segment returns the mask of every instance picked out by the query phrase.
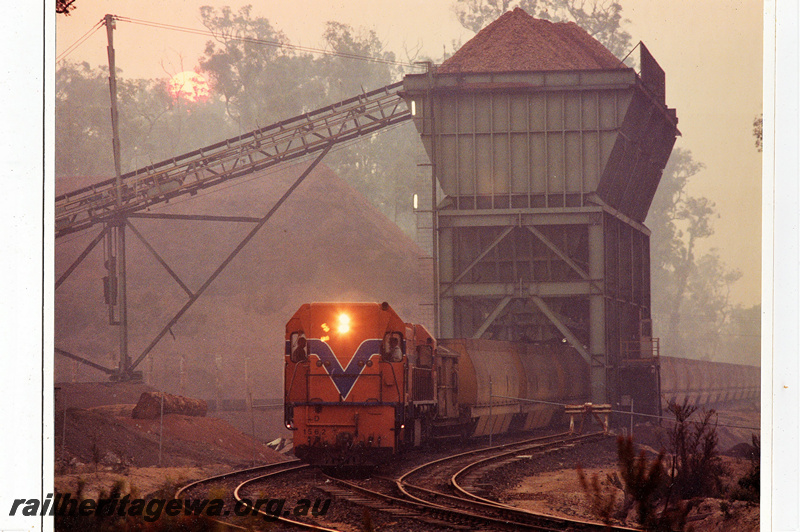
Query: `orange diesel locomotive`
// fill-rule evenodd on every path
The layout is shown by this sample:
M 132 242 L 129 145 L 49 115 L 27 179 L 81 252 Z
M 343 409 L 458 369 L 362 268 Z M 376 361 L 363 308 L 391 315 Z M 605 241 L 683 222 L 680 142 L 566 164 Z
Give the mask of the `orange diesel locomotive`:
M 434 393 L 435 371 L 432 365 L 435 341 L 424 327 L 405 323 L 386 303 L 314 303 L 303 305 L 288 322 L 286 330 L 285 377 L 285 425 L 294 431 L 294 452 L 299 459 L 322 466 L 374 465 L 387 459 L 404 446 L 419 444 L 421 436 L 420 420 L 435 407 Z

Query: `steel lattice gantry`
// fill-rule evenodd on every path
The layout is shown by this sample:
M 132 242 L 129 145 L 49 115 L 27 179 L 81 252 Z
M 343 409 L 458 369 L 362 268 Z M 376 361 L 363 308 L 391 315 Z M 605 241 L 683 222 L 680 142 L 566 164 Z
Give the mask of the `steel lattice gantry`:
M 590 365 L 594 403 L 618 402 L 623 394 L 636 395 L 651 406 L 657 403 L 657 381 L 648 380 L 638 389 L 621 381 L 654 371 L 651 364 L 649 231 L 643 224 L 678 131 L 676 113 L 664 105 L 663 72 L 642 46 L 643 74 L 628 68 L 530 72 L 453 72 L 406 75 L 403 91 L 432 164 L 436 190 L 440 191 L 434 205 L 437 334 L 443 338 L 479 337 L 516 341 L 568 341 Z
M 104 279 L 104 290 L 109 311 L 109 323 L 120 329 L 120 368 L 106 368 L 84 357 L 56 347 L 56 353 L 88 365 L 117 379 L 137 378 L 135 369 L 240 251 L 253 237 L 322 158 L 337 144 L 358 138 L 410 119 L 410 113 L 399 93 L 402 83 L 396 83 L 271 125 L 255 131 L 217 143 L 57 197 L 55 209 L 55 238 L 102 224 L 104 228 L 56 281 L 56 290 L 100 243 L 104 242 L 108 258 L 106 264 L 108 275 Z M 251 222 L 256 224 L 231 253 L 197 290 L 192 290 L 185 284 L 131 223 L 129 218 L 187 219 L 205 221 Z M 260 218 L 225 216 L 150 214 L 138 212 L 150 206 L 184 194 L 193 195 L 200 191 L 272 166 L 312 155 L 317 156 L 267 214 Z M 125 230 L 129 228 L 187 294 L 188 300 L 135 359 L 127 355 L 127 306 L 125 296 Z

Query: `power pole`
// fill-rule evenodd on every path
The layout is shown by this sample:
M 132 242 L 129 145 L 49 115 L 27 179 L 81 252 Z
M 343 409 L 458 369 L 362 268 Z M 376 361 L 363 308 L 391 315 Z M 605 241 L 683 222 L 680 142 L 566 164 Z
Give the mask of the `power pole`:
M 105 14 L 105 21 L 108 42 L 109 84 L 111 108 L 112 138 L 112 146 L 115 170 L 117 218 L 111 222 L 112 230 L 108 232 L 107 241 L 108 256 L 106 265 L 108 272 L 105 285 L 106 302 L 109 306 L 110 325 L 119 325 L 119 367 L 117 377 L 121 381 L 130 378 L 129 372 L 130 360 L 128 353 L 127 291 L 125 229 L 126 221 L 121 211 L 122 197 L 121 160 L 119 133 L 119 121 L 117 101 L 117 85 L 115 63 L 115 52 L 113 42 L 113 33 L 115 23 L 113 15 Z M 118 311 L 118 320 L 115 320 L 114 311 L 115 305 Z

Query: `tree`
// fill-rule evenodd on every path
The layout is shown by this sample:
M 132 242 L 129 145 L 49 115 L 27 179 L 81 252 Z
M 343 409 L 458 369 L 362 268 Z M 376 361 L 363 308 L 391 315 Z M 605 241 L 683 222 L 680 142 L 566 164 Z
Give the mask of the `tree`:
M 717 413 L 713 409 L 700 411 L 698 421 L 691 420 L 698 409 L 686 401 L 682 404 L 671 402 L 667 409 L 675 416 L 675 422 L 668 434 L 671 456 L 671 480 L 670 487 L 679 498 L 685 500 L 697 497 L 705 497 L 717 495 L 721 489 L 720 476 L 722 472 L 722 466 L 718 456 Z
M 530 14 L 534 14 L 539 3 L 538 0 L 523 0 L 519 1 L 511 0 L 457 0 L 453 7 L 453 10 L 462 26 L 476 33 L 484 27 L 495 20 L 501 15 L 512 8 L 512 4 L 516 4 Z
M 56 0 L 56 14 L 63 14 L 69 16 L 71 11 L 77 8 L 74 4 L 76 0 Z
M 120 120 L 121 167 L 126 172 L 207 145 L 233 135 L 234 130 L 226 121 L 223 107 L 217 98 L 202 102 L 190 102 L 169 93 L 166 80 L 136 80 L 123 78 L 118 70 L 118 104 Z M 65 62 L 56 71 L 55 134 L 55 170 L 58 193 L 114 176 L 110 119 L 110 96 L 108 86 L 108 70 L 104 67 L 93 69 L 86 63 Z
M 218 10 L 210 6 L 201 6 L 200 13 L 203 25 L 215 34 L 215 40 L 207 42 L 204 55 L 200 60 L 200 68 L 210 76 L 212 88 L 224 100 L 228 116 L 239 125 L 239 132 L 246 132 L 272 123 L 282 118 L 299 114 L 307 101 L 303 90 L 310 78 L 306 69 L 309 58 L 299 58 L 291 51 L 281 47 L 289 40 L 265 18 L 252 16 L 252 6 L 243 7 L 235 14 L 228 5 Z M 296 86 L 291 83 L 292 79 L 303 80 Z M 317 82 L 314 88 L 320 89 Z
M 749 472 L 738 481 L 738 486 L 730 496 L 734 499 L 758 502 L 760 498 L 760 458 L 761 450 L 760 437 L 753 433 L 751 436 L 752 445 L 749 458 L 751 462 L 751 467 Z
M 408 234 L 413 234 L 414 227 L 411 200 L 414 190 L 414 180 L 409 178 L 414 169 L 413 164 L 418 137 L 415 129 L 409 125 L 375 134 L 331 155 L 331 165 L 339 175 L 367 196 L 371 203 L 399 225 Z M 337 56 L 323 56 L 317 62 L 322 65 L 321 71 L 328 84 L 333 101 L 354 96 L 362 92 L 390 84 L 401 77 L 402 72 L 391 63 L 395 61 L 394 53 L 384 51 L 384 46 L 374 31 L 355 30 L 351 27 L 337 22 L 327 22 L 324 34 L 327 49 L 339 54 L 355 55 L 380 59 L 382 63 L 367 63 L 343 59 Z
M 166 79 L 148 80 L 123 80 L 118 85 L 120 104 L 120 134 L 123 153 L 123 164 L 127 169 L 132 170 L 179 155 L 233 136 L 236 130 L 226 115 L 224 106 L 218 97 L 194 101 L 170 93 Z
M 761 304 L 748 307 L 738 305 L 734 306 L 729 312 L 726 324 L 721 334 L 721 343 L 719 351 L 726 353 L 726 362 L 760 366 L 761 348 Z
M 648 227 L 652 228 L 651 243 L 652 310 L 654 324 L 666 324 L 666 328 L 659 331 L 665 349 L 670 355 L 712 359 L 717 355 L 733 307 L 729 299 L 730 287 L 742 276 L 740 271 L 729 269 L 723 262 L 714 248 L 698 257 L 696 251 L 699 243 L 713 234 L 713 218 L 718 217 L 713 202 L 704 197 L 694 197 L 688 191 L 689 184 L 700 175 L 705 165 L 694 160 L 690 151 L 676 148 L 668 162 L 646 220 Z
M 620 58 L 628 54 L 631 48 L 631 35 L 621 27 L 627 20 L 622 18 L 622 8 L 620 3 L 610 0 L 455 0 L 454 11 L 462 26 L 476 33 L 507 11 L 519 6 L 530 15 L 555 22 L 575 22 Z
M 73 63 L 67 62 L 56 69 L 55 88 L 55 174 L 59 185 L 63 178 L 79 176 L 99 178 L 113 175 L 113 161 L 111 147 L 111 126 L 109 116 L 110 102 L 107 82 L 108 72 L 106 68 L 91 69 L 88 63 Z M 62 185 L 67 189 L 74 188 L 73 183 Z
M 628 520 L 631 510 L 635 510 L 635 521 L 646 530 L 670 532 L 684 529 L 689 506 L 679 502 L 669 503 L 668 474 L 665 464 L 665 453 L 663 449 L 651 462 L 647 457 L 646 451 L 642 448 L 637 455 L 633 438 L 618 436 L 617 441 L 617 450 L 619 474 L 607 475 L 608 484 L 603 486 L 596 473 L 589 480 L 579 464 L 577 470 L 579 482 L 590 503 L 592 512 L 610 527 L 615 519 Z M 622 504 L 617 505 L 616 489 L 624 490 Z
M 343 59 L 339 56 L 324 55 L 316 61 L 320 66 L 321 76 L 328 81 L 328 94 L 331 99 L 339 100 L 353 96 L 367 89 L 374 89 L 391 83 L 399 78 L 401 73 L 393 64 L 396 59 L 394 53 L 388 52 L 374 30 L 357 30 L 348 25 L 332 21 L 328 21 L 323 34 L 328 50 L 342 56 L 356 56 L 376 59 L 384 62 L 367 62 Z
M 390 84 L 401 76 L 401 71 L 396 67 L 394 54 L 388 51 L 373 30 L 359 30 L 338 22 L 327 22 L 323 36 L 329 54 L 316 57 L 282 46 L 288 44 L 286 37 L 265 18 L 253 15 L 251 7 L 247 6 L 234 13 L 226 6 L 219 10 L 206 6 L 201 9 L 202 23 L 216 35 L 215 40 L 209 41 L 199 64 L 212 81 L 212 88 L 221 95 L 229 115 L 244 132 Z M 385 214 L 398 221 L 409 234 L 414 230 L 411 212 L 412 180 L 408 179 L 417 139 L 412 127 L 403 127 L 391 132 L 382 132 L 347 146 L 339 147 L 327 157 L 326 163 L 362 193 Z
M 742 277 L 742 273 L 735 269 L 728 269 L 720 258 L 716 249 L 712 248 L 709 252 L 700 257 L 695 263 L 688 285 L 687 317 L 683 323 L 693 323 L 693 335 L 700 350 L 694 353 L 696 357 L 712 360 L 721 360 L 723 351 L 725 361 L 730 361 L 731 350 L 722 351 L 720 348 L 723 344 L 731 325 L 730 320 L 734 308 L 730 301 L 731 286 Z
M 698 407 L 685 403 L 670 402 L 668 409 L 675 419 L 667 434 L 669 455 L 662 449 L 653 461 L 649 461 L 643 448 L 637 455 L 633 439 L 620 436 L 617 440 L 619 475 L 607 476 L 608 484 L 604 487 L 595 473 L 590 480 L 578 465 L 577 471 L 580 484 L 590 503 L 592 510 L 605 524 L 610 525 L 613 518 L 627 519 L 631 509 L 635 509 L 637 522 L 646 530 L 667 532 L 685 529 L 688 514 L 698 498 L 718 496 L 722 488 L 720 477 L 723 467 L 718 455 L 717 416 L 715 410 L 702 410 L 697 417 Z M 749 476 L 742 480 L 742 489 L 751 490 L 758 473 L 755 464 Z M 622 504 L 617 506 L 616 489 L 622 489 L 624 493 Z M 754 446 L 758 442 L 753 436 Z

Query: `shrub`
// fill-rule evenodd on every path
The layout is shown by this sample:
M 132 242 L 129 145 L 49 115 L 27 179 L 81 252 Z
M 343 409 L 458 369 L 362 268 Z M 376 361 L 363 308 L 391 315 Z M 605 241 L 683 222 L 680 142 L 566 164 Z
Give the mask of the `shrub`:
M 721 488 L 720 477 L 723 471 L 717 448 L 718 442 L 716 414 L 715 410 L 702 410 L 699 421 L 690 421 L 698 410 L 697 406 L 689 405 L 687 400 L 681 405 L 671 401 L 667 409 L 675 416 L 675 423 L 669 434 L 669 441 L 671 453 L 670 482 L 670 496 L 673 492 L 677 497 L 684 500 L 696 497 L 705 497 L 719 495 Z
M 665 499 L 668 477 L 664 462 L 665 453 L 661 452 L 654 460 L 649 461 L 644 450 L 640 451 L 637 456 L 632 438 L 619 436 L 617 440 L 617 452 L 619 464 L 619 476 L 608 476 L 609 483 L 622 489 L 624 493 L 622 504 L 617 507 L 616 493 L 613 488 L 604 490 L 596 474 L 589 480 L 578 465 L 578 475 L 581 486 L 589 499 L 593 513 L 606 525 L 610 525 L 614 518 L 624 519 L 633 508 L 636 513 L 636 522 L 647 530 L 658 531 L 678 531 L 684 529 L 688 509 L 683 505 L 666 506 L 659 512 L 660 502 Z
M 738 481 L 738 486 L 731 494 L 731 498 L 735 500 L 741 500 L 751 502 L 759 502 L 760 498 L 760 438 L 754 434 L 751 436 L 753 448 L 750 458 L 751 464 L 750 471 Z

